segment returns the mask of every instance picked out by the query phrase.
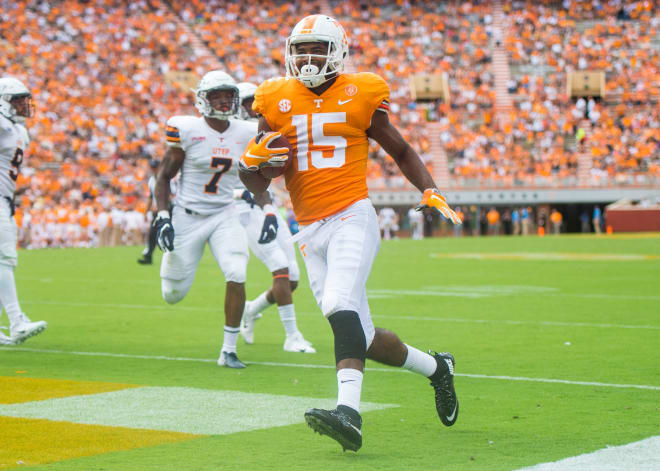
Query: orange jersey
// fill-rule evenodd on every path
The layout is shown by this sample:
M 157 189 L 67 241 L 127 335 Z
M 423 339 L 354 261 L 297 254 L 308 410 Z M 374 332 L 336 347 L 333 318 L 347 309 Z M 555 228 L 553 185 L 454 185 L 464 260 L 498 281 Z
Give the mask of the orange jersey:
M 299 223 L 308 224 L 332 215 L 368 196 L 366 178 L 368 151 L 368 140 L 366 132 L 371 124 L 371 117 L 376 110 L 389 111 L 389 88 L 382 78 L 372 73 L 340 74 L 328 90 L 317 96 L 295 78 L 278 78 L 265 81 L 256 89 L 253 109 L 264 117 L 273 131 L 281 132 L 291 144 L 293 161 L 285 173 L 286 186 L 291 196 L 294 212 Z

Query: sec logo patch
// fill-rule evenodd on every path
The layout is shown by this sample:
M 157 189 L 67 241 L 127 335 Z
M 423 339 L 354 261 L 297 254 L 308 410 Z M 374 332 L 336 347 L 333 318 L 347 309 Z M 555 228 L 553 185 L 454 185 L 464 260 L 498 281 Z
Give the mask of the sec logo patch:
M 357 86 L 353 85 L 354 84 L 350 84 L 345 87 L 345 94 L 348 96 L 352 96 L 356 95 L 357 91 L 358 91 Z
M 280 112 L 285 113 L 289 112 L 291 109 L 291 105 L 292 107 L 291 101 L 287 99 L 283 99 L 279 101 L 278 106 Z

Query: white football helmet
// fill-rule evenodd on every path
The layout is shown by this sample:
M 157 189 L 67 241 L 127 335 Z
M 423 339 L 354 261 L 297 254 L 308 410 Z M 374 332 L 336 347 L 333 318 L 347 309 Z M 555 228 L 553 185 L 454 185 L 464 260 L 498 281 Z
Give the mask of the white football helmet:
M 27 87 L 18 79 L 11 77 L 2 77 L 0 80 L 0 113 L 13 122 L 18 123 L 23 123 L 27 117 L 32 116 L 34 108 L 31 100 L 32 96 Z M 19 110 L 11 103 L 11 99 L 23 97 L 28 99 L 25 114 L 19 114 Z
M 252 117 L 243 105 L 244 100 L 251 98 L 253 99 L 257 86 L 254 84 L 247 82 L 242 82 L 237 85 L 239 92 L 239 100 L 240 104 L 239 109 L 237 116 L 243 120 L 256 120 L 256 118 Z
M 286 42 L 285 61 L 288 77 L 295 77 L 308 88 L 313 88 L 317 87 L 333 77 L 342 73 L 349 53 L 347 36 L 341 25 L 334 19 L 328 16 L 318 14 L 305 17 L 294 27 Z M 295 48 L 297 43 L 323 42 L 328 44 L 326 55 L 297 54 Z M 312 57 L 325 57 L 325 63 L 321 70 L 311 62 Z M 302 57 L 308 62 L 299 68 L 296 61 Z
M 230 75 L 223 71 L 215 70 L 205 74 L 200 81 L 196 90 L 191 90 L 195 93 L 196 99 L 196 107 L 202 115 L 211 118 L 226 120 L 237 114 L 239 107 L 239 91 L 235 81 Z M 234 96 L 232 108 L 226 112 L 214 109 L 207 98 L 208 93 L 215 90 L 230 90 L 234 92 Z

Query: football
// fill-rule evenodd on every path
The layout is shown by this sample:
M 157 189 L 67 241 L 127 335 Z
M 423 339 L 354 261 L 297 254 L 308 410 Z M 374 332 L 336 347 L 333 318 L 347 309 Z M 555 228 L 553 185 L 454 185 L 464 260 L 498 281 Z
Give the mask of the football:
M 266 178 L 270 179 L 275 178 L 284 174 L 287 168 L 291 165 L 292 159 L 292 155 L 291 146 L 288 140 L 283 136 L 281 136 L 271 142 L 269 146 L 270 148 L 274 148 L 285 147 L 289 149 L 288 155 L 288 159 L 280 166 L 265 166 L 259 169 L 259 173 Z

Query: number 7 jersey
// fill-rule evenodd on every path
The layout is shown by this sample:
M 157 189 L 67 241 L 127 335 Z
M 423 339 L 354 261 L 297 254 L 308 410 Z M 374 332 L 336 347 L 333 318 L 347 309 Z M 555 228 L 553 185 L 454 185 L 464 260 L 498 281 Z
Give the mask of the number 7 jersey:
M 231 119 L 228 127 L 222 134 L 210 127 L 203 117 L 189 116 L 174 116 L 167 121 L 166 140 L 168 146 L 181 148 L 185 154 L 174 204 L 203 215 L 213 214 L 222 207 L 233 203 L 233 189 L 243 186 L 238 177 L 238 161 L 244 149 L 257 131 L 257 123 Z
M 308 224 L 332 215 L 368 196 L 366 173 L 368 153 L 368 140 L 366 132 L 370 126 L 373 113 L 378 110 L 389 112 L 389 88 L 382 78 L 372 73 L 340 74 L 333 84 L 318 96 L 294 78 L 280 78 L 267 80 L 256 89 L 253 109 L 264 117 L 273 131 L 281 132 L 291 144 L 293 161 L 285 173 L 286 186 L 291 196 L 294 211 L 299 224 Z

